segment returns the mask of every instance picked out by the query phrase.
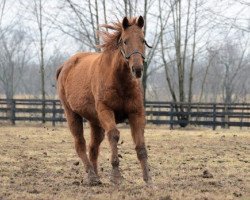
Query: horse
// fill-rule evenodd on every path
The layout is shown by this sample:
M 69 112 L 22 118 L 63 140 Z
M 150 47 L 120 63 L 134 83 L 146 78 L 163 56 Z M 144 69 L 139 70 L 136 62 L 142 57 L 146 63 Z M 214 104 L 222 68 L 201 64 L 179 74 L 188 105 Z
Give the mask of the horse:
M 89 185 L 97 185 L 101 183 L 98 171 L 97 161 L 99 152 L 99 147 L 105 136 L 108 138 L 111 150 L 111 163 L 112 167 L 110 179 L 114 184 L 121 184 L 122 177 L 119 167 L 118 144 L 120 133 L 117 128 L 117 124 L 128 120 L 131 130 L 132 138 L 134 142 L 138 160 L 140 161 L 143 177 L 146 184 L 150 184 L 152 181 L 149 170 L 147 151 L 144 138 L 145 118 L 145 113 L 143 99 L 143 91 L 141 82 L 141 78 L 143 74 L 143 65 L 145 57 L 145 45 L 149 46 L 144 38 L 143 28 L 145 19 L 141 16 L 130 18 L 124 17 L 122 21 L 102 25 L 106 30 L 100 31 L 99 34 L 103 39 L 103 43 L 99 46 L 102 51 L 98 52 L 81 52 L 74 55 L 65 62 L 57 71 L 57 89 L 60 100 L 65 112 L 66 117 L 69 128 L 74 138 L 76 152 L 82 161 L 86 171 Z M 90 133 L 89 156 L 87 156 L 87 152 L 86 142 L 83 133 L 83 118 L 89 122 L 90 128 Z

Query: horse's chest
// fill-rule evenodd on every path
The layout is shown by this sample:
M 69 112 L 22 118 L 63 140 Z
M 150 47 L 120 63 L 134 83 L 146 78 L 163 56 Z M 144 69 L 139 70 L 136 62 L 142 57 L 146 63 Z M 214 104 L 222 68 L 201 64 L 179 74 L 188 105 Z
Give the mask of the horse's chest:
M 121 91 L 114 89 L 110 89 L 106 91 L 103 97 L 104 99 L 105 104 L 109 107 L 113 109 L 118 119 L 119 118 L 127 118 L 128 114 L 131 113 L 137 112 L 137 110 L 141 109 L 143 103 L 142 100 L 141 94 L 130 92 L 132 91 L 128 92 Z
M 113 94 L 106 94 L 105 96 L 106 98 L 100 101 L 104 104 L 110 109 L 114 112 L 115 120 L 116 123 L 120 123 L 125 122 L 126 119 L 128 119 L 130 114 L 132 113 L 136 113 L 141 114 L 144 112 L 143 107 L 143 103 L 138 97 L 132 98 L 128 98 L 119 96 L 118 94 L 114 92 L 109 92 Z
M 113 109 L 115 115 L 115 119 L 117 123 L 119 123 L 123 122 L 128 118 L 131 113 L 140 113 L 142 110 L 143 109 L 140 103 L 139 102 L 132 99 L 122 99 L 124 100 L 120 100 L 121 104 L 117 105 L 114 106 Z

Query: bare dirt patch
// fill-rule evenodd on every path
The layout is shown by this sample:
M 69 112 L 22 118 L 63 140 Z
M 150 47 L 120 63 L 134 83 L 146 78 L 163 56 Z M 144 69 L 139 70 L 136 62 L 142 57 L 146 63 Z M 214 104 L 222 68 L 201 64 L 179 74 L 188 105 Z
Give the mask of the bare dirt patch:
M 102 143 L 99 161 L 99 169 L 102 182 L 102 186 L 91 187 L 86 185 L 84 169 L 75 152 L 72 137 L 67 128 L 39 127 L 8 127 L 0 127 L 0 199 L 95 199 L 99 200 L 110 199 L 157 199 L 162 200 L 189 199 L 196 200 L 215 199 L 250 199 L 250 131 L 236 129 L 212 131 L 208 129 L 192 130 L 168 130 L 168 128 L 151 128 L 146 130 L 145 134 L 149 155 L 149 160 L 154 186 L 150 188 L 146 187 L 142 179 L 140 166 L 137 160 L 129 129 L 121 129 L 121 138 L 119 144 L 119 150 L 121 161 L 121 167 L 124 180 L 119 187 L 112 185 L 109 181 L 109 175 L 111 167 L 109 160 L 110 154 L 109 146 L 106 140 Z M 89 130 L 85 129 L 85 135 L 88 142 L 89 139 Z

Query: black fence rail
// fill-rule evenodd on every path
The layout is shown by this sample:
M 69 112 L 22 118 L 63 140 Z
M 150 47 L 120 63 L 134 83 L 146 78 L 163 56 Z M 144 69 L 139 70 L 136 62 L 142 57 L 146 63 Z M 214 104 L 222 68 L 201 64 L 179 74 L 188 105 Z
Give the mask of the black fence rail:
M 18 121 L 36 121 L 36 122 L 40 121 L 51 122 L 55 126 L 56 122 L 66 122 L 66 120 L 64 116 L 64 112 L 61 105 L 59 100 L 47 100 L 43 101 L 39 99 L 14 99 L 8 100 L 4 99 L 0 99 L 0 120 L 11 121 L 12 124 L 14 124 Z M 45 104 L 45 110 L 43 111 L 42 106 L 43 108 L 43 104 Z M 43 117 L 42 113 L 45 112 L 45 117 Z
M 184 103 L 162 102 L 146 102 L 145 106 L 146 112 L 146 119 L 148 124 L 165 125 L 170 125 L 170 129 L 177 125 L 184 127 L 189 124 L 191 125 L 208 126 L 212 127 L 214 130 L 217 126 L 226 127 L 234 126 L 243 127 L 250 127 L 250 103 L 236 103 L 232 104 L 214 103 Z M 0 99 L 0 121 L 9 121 L 13 124 L 19 121 L 38 122 L 50 122 L 54 126 L 58 123 L 62 123 L 66 122 L 63 110 L 59 100 L 47 100 L 43 101 L 39 99 L 11 99 L 13 100 Z M 45 104 L 45 114 L 43 118 L 43 112 L 42 105 Z

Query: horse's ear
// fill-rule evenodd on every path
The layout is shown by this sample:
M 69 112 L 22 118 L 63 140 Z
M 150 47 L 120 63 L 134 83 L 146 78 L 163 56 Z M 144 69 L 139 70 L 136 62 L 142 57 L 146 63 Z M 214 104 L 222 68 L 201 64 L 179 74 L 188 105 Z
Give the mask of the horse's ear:
M 143 28 L 144 24 L 144 20 L 142 16 L 139 16 L 138 20 L 137 18 L 137 25 L 141 28 Z
M 129 26 L 129 22 L 127 17 L 124 17 L 122 22 L 122 26 L 124 30 L 128 28 Z

